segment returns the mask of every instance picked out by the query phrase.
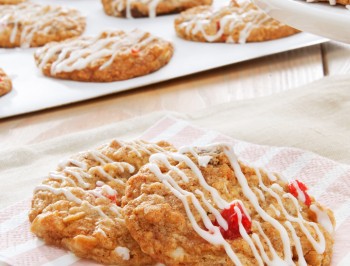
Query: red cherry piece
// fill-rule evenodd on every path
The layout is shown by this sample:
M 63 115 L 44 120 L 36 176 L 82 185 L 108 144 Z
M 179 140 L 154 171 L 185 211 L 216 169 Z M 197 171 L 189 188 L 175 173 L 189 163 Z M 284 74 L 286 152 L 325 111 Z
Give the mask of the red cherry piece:
M 109 194 L 105 191 L 103 189 L 101 186 L 99 186 L 94 189 L 94 190 L 99 193 L 103 196 L 109 199 L 111 202 L 116 203 L 117 199 L 117 195 L 113 195 Z
M 112 201 L 110 202 L 116 203 L 117 198 L 116 195 L 114 195 L 102 194 L 109 199 L 110 200 Z
M 134 55 L 138 54 L 139 50 L 139 49 L 132 48 L 131 51 L 132 54 Z
M 294 181 L 293 181 L 288 185 L 289 191 L 294 197 L 299 198 L 299 191 L 304 195 L 305 201 L 304 203 L 308 206 L 312 205 L 311 204 L 311 199 L 307 192 L 308 189 L 306 185 L 300 181 L 296 180 Z
M 216 24 L 217 31 L 219 31 L 221 27 L 220 22 L 221 21 L 217 21 Z
M 222 235 L 225 239 L 230 239 L 232 240 L 242 236 L 241 235 L 239 231 L 239 222 L 238 215 L 235 209 L 233 208 L 238 207 L 241 213 L 242 217 L 241 222 L 243 226 L 247 233 L 251 233 L 251 221 L 247 216 L 244 211 L 243 208 L 240 203 L 236 202 L 232 204 L 231 204 L 229 208 L 228 209 L 224 209 L 221 213 L 222 217 L 227 221 L 228 225 L 228 230 L 224 230 L 218 223 L 215 219 L 213 224 L 220 227 L 220 231 Z

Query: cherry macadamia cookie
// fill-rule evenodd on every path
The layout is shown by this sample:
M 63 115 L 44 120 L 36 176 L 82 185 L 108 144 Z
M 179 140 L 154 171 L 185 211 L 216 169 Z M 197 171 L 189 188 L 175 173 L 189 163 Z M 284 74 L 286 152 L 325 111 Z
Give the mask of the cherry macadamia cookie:
M 139 141 L 124 142 L 115 140 L 110 143 L 89 151 L 80 153 L 60 163 L 55 171 L 50 172 L 43 182 L 35 188 L 32 202 L 32 206 L 29 216 L 32 232 L 49 244 L 69 249 L 80 257 L 93 259 L 101 263 L 119 265 L 154 265 L 155 261 L 148 255 L 143 253 L 137 243 L 131 236 L 126 228 L 121 206 L 121 199 L 124 194 L 125 183 L 131 175 L 136 173 L 141 166 L 147 163 L 150 155 L 159 152 L 163 152 L 167 150 L 175 150 L 168 143 L 162 142 L 155 144 Z
M 11 91 L 12 89 L 12 84 L 11 80 L 7 74 L 0 68 L 0 96 L 4 95 Z
M 218 42 L 237 43 L 256 42 L 272 40 L 292 35 L 299 31 L 277 21 L 266 15 L 263 11 L 259 9 L 249 0 L 232 0 L 228 6 L 223 6 L 216 8 L 209 6 L 201 6 L 192 8 L 181 13 L 175 20 L 175 29 L 178 36 L 187 40 L 202 42 Z
M 28 0 L 0 0 L 0 5 L 15 5 L 26 1 Z
M 102 0 L 102 3 L 105 13 L 111 16 L 124 17 L 128 18 L 145 17 L 154 17 L 158 15 L 162 15 L 166 14 L 175 13 L 197 6 L 202 5 L 210 5 L 212 2 L 212 0 Z
M 135 30 L 130 32 L 118 31 L 105 31 L 95 37 L 81 37 L 57 43 L 53 42 L 46 45 L 35 52 L 35 60 L 37 65 L 44 75 L 56 78 L 90 82 L 108 82 L 128 79 L 148 74 L 161 68 L 169 62 L 173 54 L 173 47 L 171 43 L 148 33 L 139 30 Z
M 61 41 L 69 38 L 78 36 L 82 34 L 86 26 L 85 18 L 80 12 L 75 9 L 61 7 L 45 6 L 29 2 L 25 2 L 17 5 L 6 5 L 0 6 L 0 47 L 10 48 L 17 47 L 21 47 L 25 48 L 42 46 L 51 41 Z
M 169 152 L 151 155 L 150 162 L 140 169 L 139 173 L 128 179 L 123 205 L 123 211 L 129 232 L 138 243 L 143 251 L 159 262 L 169 265 L 306 265 L 320 266 L 330 265 L 333 245 L 333 230 L 335 223 L 333 212 L 322 206 L 308 194 L 306 186 L 300 181 L 289 182 L 280 175 L 250 166 L 238 161 L 231 145 L 225 144 L 216 144 L 210 146 L 193 148 L 189 147 L 180 148 L 178 152 Z

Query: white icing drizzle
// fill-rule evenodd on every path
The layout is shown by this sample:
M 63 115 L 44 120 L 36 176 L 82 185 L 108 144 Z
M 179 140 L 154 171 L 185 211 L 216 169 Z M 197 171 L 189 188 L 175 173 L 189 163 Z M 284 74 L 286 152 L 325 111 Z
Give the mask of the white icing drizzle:
M 270 181 L 274 182 L 277 181 L 278 178 L 274 174 L 270 172 L 265 170 L 266 174 Z
M 285 224 L 286 226 L 290 231 L 292 235 L 293 240 L 295 244 L 295 246 L 298 256 L 298 266 L 307 266 L 307 264 L 304 257 L 302 248 L 301 244 L 300 239 L 297 235 L 294 228 L 290 222 L 288 221 L 286 221 Z
M 32 3 L 23 3 L 16 5 L 8 5 L 0 6 L 0 23 L 4 26 L 12 26 L 10 38 L 11 43 L 15 42 L 18 31 L 21 31 L 20 36 L 20 43 L 21 47 L 26 48 L 30 47 L 32 41 L 35 34 L 46 34 L 50 32 L 58 23 L 67 29 L 77 27 L 77 29 L 82 31 L 79 21 L 82 17 L 80 13 L 77 10 L 60 7 L 44 6 Z
M 278 184 L 277 183 L 273 183 L 270 187 L 270 188 L 280 192 L 283 192 L 284 191 L 282 187 Z M 257 169 L 254 170 L 259 171 Z
M 105 237 L 107 237 L 106 233 L 105 232 L 102 228 L 98 227 L 95 231 L 96 233 L 100 233 L 101 234 Z
M 89 193 L 93 195 L 98 198 L 105 198 L 105 197 L 101 192 L 101 190 L 99 190 L 96 188 L 92 190 L 88 190 L 88 194 Z
M 59 168 L 61 169 L 62 173 L 56 171 L 48 173 L 50 178 L 59 180 L 63 181 L 65 180 L 70 183 L 74 186 L 77 186 L 76 182 L 67 176 L 68 174 L 75 177 L 80 187 L 87 188 L 91 185 L 83 180 L 85 179 L 91 179 L 91 175 L 86 172 L 89 166 L 85 163 L 71 158 L 70 159 L 63 161 L 59 164 Z M 117 167 L 122 174 L 127 170 L 131 173 L 135 171 L 134 167 L 128 163 L 122 162 L 115 162 L 101 152 L 96 150 L 97 151 L 89 151 L 85 153 L 81 153 L 82 157 L 90 158 L 102 165 L 92 167 L 89 169 L 94 169 L 102 176 L 108 180 L 117 182 L 124 185 L 123 181 L 110 175 L 104 170 L 103 166 L 107 164 L 111 164 Z M 75 167 L 71 167 L 70 165 L 75 165 Z M 67 175 L 61 174 L 63 173 Z
M 130 258 L 130 250 L 128 248 L 119 246 L 116 249 L 115 247 L 115 251 L 118 255 L 119 256 L 124 260 L 129 260 Z
M 227 187 L 226 182 L 223 183 L 223 188 L 226 194 L 229 194 L 229 191 Z
M 290 240 L 287 232 L 285 228 L 276 220 L 272 217 L 267 214 L 260 206 L 258 200 L 253 192 L 250 188 L 246 179 L 242 171 L 232 147 L 228 146 L 223 146 L 225 155 L 227 156 L 234 171 L 238 181 L 242 188 L 243 194 L 248 198 L 250 202 L 254 207 L 257 212 L 261 217 L 265 221 L 270 223 L 279 233 L 282 240 L 285 259 L 285 265 L 293 264 L 291 251 L 290 248 Z
M 222 38 L 229 32 L 232 33 L 237 28 L 239 29 L 238 34 L 239 34 L 238 43 L 245 43 L 253 30 L 271 22 L 274 21 L 271 17 L 267 16 L 264 12 L 256 8 L 254 4 L 247 0 L 237 1 L 239 7 L 235 6 L 231 3 L 229 7 L 221 7 L 217 10 L 209 9 L 201 13 L 193 15 L 189 15 L 184 19 L 186 20 L 179 25 L 180 28 L 184 29 L 187 35 L 191 34 L 194 35 L 201 33 L 207 42 L 213 42 Z M 208 33 L 207 30 L 215 21 L 218 28 L 215 33 Z M 230 36 L 224 42 L 233 43 L 236 41 Z M 218 21 L 217 17 L 222 17 Z
M 350 9 L 350 5 L 346 5 L 346 7 L 349 11 Z
M 291 261 L 287 262 L 286 260 L 282 260 L 277 254 L 274 248 L 273 247 L 271 242 L 263 230 L 259 222 L 253 221 L 253 224 L 257 227 L 260 234 L 263 238 L 264 240 L 267 244 L 270 252 L 271 252 L 272 256 L 272 260 L 270 260 L 268 256 L 264 250 L 263 246 L 260 240 L 259 235 L 254 233 L 252 237 L 257 244 L 260 251 L 262 255 L 262 258 L 267 265 L 271 265 L 276 266 L 281 265 L 286 266 L 290 265 L 294 265 L 293 261 Z
M 90 184 L 84 181 L 83 178 L 89 178 L 91 177 L 80 168 L 76 167 L 68 167 L 64 169 L 63 168 L 63 172 L 67 174 L 69 174 L 75 177 L 77 180 L 80 186 L 85 187 L 83 188 L 87 188 L 91 185 Z
M 100 216 L 106 219 L 112 219 L 109 217 L 102 211 L 101 206 L 95 206 L 85 200 L 82 200 L 73 194 L 67 187 L 61 188 L 56 188 L 46 185 L 39 185 L 34 189 L 34 193 L 40 190 L 45 191 L 49 191 L 54 194 L 57 195 L 63 194 L 69 201 L 72 201 L 79 205 L 83 206 L 87 206 L 88 208 L 93 210 L 97 212 Z M 82 189 L 78 187 L 77 187 L 76 189 Z
M 169 153 L 170 156 L 175 160 L 186 163 L 189 168 L 195 173 L 198 179 L 201 186 L 209 192 L 213 197 L 215 203 L 219 208 L 224 209 L 229 207 L 231 203 L 229 203 L 222 198 L 220 196 L 217 190 L 213 187 L 209 186 L 205 180 L 205 179 L 200 170 L 192 160 L 188 157 L 182 154 L 174 153 Z M 165 164 L 170 165 L 170 163 L 167 159 L 167 156 L 164 154 L 155 154 L 150 157 L 150 162 L 154 162 L 152 161 L 155 160 L 161 161 Z M 185 176 L 184 172 L 181 177 Z M 184 181 L 188 180 L 188 176 Z M 180 169 L 177 171 L 181 171 Z
M 300 212 L 301 207 L 298 201 L 294 196 L 289 193 L 284 193 L 282 197 L 291 199 L 294 205 L 297 212 L 297 216 L 295 217 L 290 215 L 285 208 L 281 198 L 272 188 L 277 186 L 270 185 L 270 189 L 263 184 L 260 172 L 257 168 L 255 170 L 259 179 L 259 185 L 264 191 L 269 193 L 273 197 L 277 200 L 278 204 L 281 209 L 283 214 L 289 221 L 298 223 L 301 229 L 310 242 L 318 253 L 321 254 L 325 251 L 325 241 L 324 236 L 315 223 L 304 220 L 304 219 Z M 316 241 L 311 235 L 309 231 L 304 225 L 307 224 L 315 229 L 319 242 Z M 277 183 L 274 184 L 280 187 Z
M 103 169 L 103 166 L 96 166 L 98 167 L 93 167 L 92 170 L 96 170 L 99 174 L 108 180 L 113 181 L 113 180 L 123 184 L 125 183 L 121 180 L 116 179 L 114 178 Z
M 140 157 L 142 156 L 140 150 L 144 152 L 149 155 L 153 154 L 155 152 L 167 152 L 164 149 L 156 144 L 146 142 L 141 140 L 137 140 L 126 142 L 118 140 L 113 140 L 121 146 L 126 148 L 136 153 L 137 156 Z
M 148 10 L 148 16 L 151 18 L 155 18 L 157 14 L 156 12 L 158 4 L 163 0 L 113 0 L 111 6 L 112 4 L 112 10 L 114 15 L 117 15 L 125 10 L 126 14 L 126 18 L 133 18 L 132 13 L 132 7 L 133 3 L 139 3 L 147 6 Z
M 102 166 L 98 166 L 92 167 L 90 171 L 97 171 L 101 176 L 110 181 L 113 181 L 122 185 L 124 185 L 125 184 L 123 180 L 114 177 L 105 171 L 103 165 Z M 125 171 L 126 168 L 130 174 L 134 172 L 135 170 L 135 168 L 131 165 L 129 163 L 121 162 L 113 162 L 115 163 L 111 163 L 111 165 L 117 166 L 120 172 L 122 173 L 126 172 Z
M 221 235 L 219 227 L 213 225 L 211 221 L 207 215 L 205 209 L 201 205 L 198 200 L 193 193 L 182 190 L 174 180 L 169 174 L 162 174 L 157 164 L 153 163 L 149 163 L 149 168 L 162 182 L 177 198 L 181 200 L 185 208 L 188 217 L 194 230 L 203 238 L 213 245 L 222 245 L 230 258 L 236 265 L 241 266 L 242 264 L 237 256 L 232 249 L 230 245 Z M 209 231 L 204 230 L 198 225 L 192 212 L 189 204 L 187 198 L 190 198 L 195 208 L 200 215 L 205 226 Z M 152 155 L 150 159 L 151 160 L 154 155 Z
M 183 154 L 184 153 L 191 153 L 197 159 L 199 166 L 206 167 L 211 159 L 212 159 L 212 157 L 208 155 L 203 156 L 199 156 L 195 151 L 193 147 L 187 146 L 188 147 L 183 147 L 179 148 L 178 152 Z
M 107 163 L 113 163 L 114 161 L 109 158 L 105 155 L 99 151 L 95 150 L 90 150 L 85 153 L 87 157 L 92 157 L 94 161 L 98 162 L 102 165 L 105 165 Z
M 215 217 L 216 217 L 219 224 L 224 230 L 226 230 L 228 229 L 228 225 L 226 220 L 222 217 L 219 211 L 215 208 L 210 203 L 205 197 L 203 192 L 197 189 L 195 191 L 196 194 L 200 195 L 202 200 L 204 204 Z
M 96 197 L 101 197 L 99 198 L 105 197 L 103 198 L 108 198 L 108 196 L 113 197 L 117 195 L 118 194 L 117 191 L 110 187 L 109 185 L 104 184 L 101 186 L 99 186 L 92 190 L 87 190 L 87 192 L 92 194 Z
M 110 209 L 113 213 L 117 214 L 118 217 L 121 217 L 122 216 L 121 213 L 122 208 L 116 205 L 112 205 L 110 208 Z
M 108 185 L 104 185 L 101 187 L 103 192 L 105 193 L 109 196 L 115 196 L 117 195 L 117 191 L 113 189 L 109 186 Z
M 80 190 L 83 194 L 88 193 L 98 198 L 103 198 L 110 199 L 117 195 L 117 191 L 100 180 L 96 181 L 96 189 L 84 190 L 83 188 L 87 189 L 91 184 L 85 181 L 93 177 L 87 172 L 89 167 L 87 163 L 72 158 L 63 161 L 59 165 L 60 171 L 54 171 L 49 173 L 48 178 L 55 180 L 59 180 L 63 183 L 70 183 L 76 190 Z M 90 170 L 96 169 L 100 174 L 108 180 L 114 181 L 124 185 L 126 184 L 117 177 L 114 177 L 107 173 L 103 168 L 106 164 L 112 165 L 118 169 L 121 174 L 127 171 L 131 174 L 135 171 L 135 167 L 128 163 L 124 162 L 115 162 L 104 154 L 99 150 L 91 150 L 86 152 L 80 153 L 78 157 L 85 160 L 89 159 L 100 164 L 100 165 L 91 167 Z M 111 218 L 102 210 L 102 206 L 94 206 L 86 200 L 82 200 L 72 193 L 72 187 L 61 187 L 57 188 L 44 184 L 38 186 L 34 189 L 34 193 L 40 190 L 49 191 L 56 195 L 62 194 L 69 200 L 74 202 L 79 205 L 85 206 L 90 209 L 95 211 L 103 218 L 111 220 Z M 140 150 L 144 151 L 148 154 L 159 151 L 166 151 L 155 144 L 151 144 L 141 141 L 134 141 L 129 143 L 123 142 L 119 142 L 120 145 L 131 148 L 136 151 Z M 114 204 L 110 204 L 107 209 L 117 215 L 114 219 L 124 222 L 122 218 L 121 207 Z M 103 147 L 108 149 L 108 144 Z M 132 145 L 136 145 L 135 149 Z M 74 181 L 71 177 L 75 177 Z
M 239 231 L 242 237 L 249 245 L 256 259 L 257 259 L 258 265 L 264 265 L 262 259 L 257 250 L 252 240 L 247 233 L 243 225 L 242 224 L 242 214 L 240 209 L 236 206 L 235 205 L 234 209 L 237 214 L 238 217 Z M 244 214 L 251 220 L 250 216 L 249 216 L 247 211 L 244 209 Z M 240 202 L 240 206 L 241 206 L 244 208 L 244 206 L 242 202 Z
M 128 163 L 124 162 L 114 162 L 116 163 L 111 163 L 114 165 L 118 167 L 120 172 L 123 173 L 125 172 L 125 168 L 130 174 L 134 172 L 135 172 L 135 167 Z
M 44 190 L 49 191 L 55 195 L 64 194 L 67 199 L 74 202 L 78 204 L 82 204 L 82 200 L 75 196 L 69 189 L 65 188 L 56 188 L 46 185 L 38 185 L 34 190 L 34 192 L 36 192 L 40 190 Z
M 332 223 L 326 211 L 322 210 L 315 205 L 316 204 L 311 204 L 310 206 L 310 210 L 311 210 L 316 214 L 317 218 L 317 222 L 321 224 L 326 230 L 328 232 L 331 234 L 334 232 L 334 228 Z
M 152 0 L 152 1 L 148 3 L 149 15 L 149 17 L 153 18 L 156 17 L 156 9 L 158 5 L 161 0 Z M 143 0 L 144 2 L 146 1 L 144 0 Z M 126 0 L 129 1 L 131 0 Z
M 101 206 L 95 206 L 88 202 L 89 201 L 84 200 L 81 205 L 84 206 L 84 205 L 88 207 L 88 208 L 93 210 L 97 212 L 100 216 L 106 219 L 111 220 L 111 218 L 105 214 L 101 208 Z
M 270 206 L 274 211 L 277 217 L 279 217 L 281 214 L 279 210 L 272 204 Z
M 98 187 L 102 187 L 105 183 L 102 181 L 98 180 L 97 182 L 96 180 L 96 186 Z
M 316 223 L 306 221 L 301 214 L 301 208 L 297 199 L 289 193 L 286 193 L 280 185 L 274 182 L 269 188 L 263 183 L 261 174 L 259 169 L 254 168 L 259 181 L 259 189 L 258 195 L 266 193 L 270 195 L 277 200 L 279 211 L 275 206 L 270 205 L 278 217 L 282 215 L 288 220 L 283 224 L 272 217 L 261 208 L 257 198 L 253 191 L 249 186 L 247 180 L 242 171 L 232 147 L 225 144 L 213 144 L 204 148 L 218 147 L 222 148 L 229 161 L 244 195 L 253 206 L 255 210 L 264 221 L 269 223 L 278 232 L 283 244 L 283 257 L 280 257 L 258 221 L 252 221 L 254 227 L 260 232 L 249 235 L 242 224 L 242 214 L 240 209 L 236 205 L 234 209 L 238 216 L 239 223 L 239 230 L 242 237 L 248 244 L 253 253 L 258 265 L 294 265 L 291 249 L 291 243 L 293 242 L 296 248 L 298 255 L 298 265 L 307 265 L 302 251 L 300 239 L 297 235 L 292 223 L 297 223 L 302 232 L 306 237 L 316 251 L 320 254 L 325 251 L 325 240 L 324 236 Z M 189 157 L 184 154 L 173 153 L 169 152 L 165 154 L 154 154 L 150 157 L 149 170 L 182 202 L 191 225 L 198 235 L 213 245 L 222 245 L 233 263 L 237 265 L 242 265 L 239 259 L 234 252 L 229 244 L 222 236 L 218 226 L 214 226 L 207 214 L 207 210 L 212 214 L 219 225 L 225 230 L 228 228 L 228 224 L 222 216 L 217 208 L 221 210 L 227 208 L 238 200 L 235 200 L 230 203 L 226 202 L 220 195 L 217 190 L 209 185 L 204 178 L 199 168 Z M 180 169 L 170 163 L 169 159 L 184 163 L 190 168 L 195 175 L 202 189 L 196 189 L 193 193 L 182 189 L 177 182 L 189 182 L 189 177 Z M 297 213 L 295 216 L 290 215 L 284 207 L 281 197 L 289 199 L 293 204 Z M 202 162 L 200 156 L 193 147 L 185 147 L 180 150 L 183 153 L 187 152 L 193 155 L 197 161 L 199 166 Z M 279 180 L 279 176 L 264 171 L 271 182 Z M 196 221 L 194 211 L 199 214 L 206 230 L 203 229 Z M 327 220 L 321 215 L 328 215 L 312 206 L 312 208 L 322 220 Z M 240 203 L 244 212 L 245 216 L 251 219 L 248 212 L 241 201 Z M 314 239 L 306 226 L 313 228 L 316 234 Z M 161 171 L 158 164 L 168 168 L 170 170 L 165 173 Z M 179 179 L 175 181 L 173 173 L 177 175 Z M 268 254 L 265 250 L 267 244 Z M 210 200 L 205 196 L 211 196 Z M 197 198 L 201 198 L 201 203 Z M 323 221 L 319 223 L 328 223 Z M 265 248 L 263 243 L 266 243 Z M 288 233 L 289 230 L 291 238 Z
M 55 180 L 59 180 L 63 183 L 64 181 L 68 183 L 70 183 L 75 187 L 77 186 L 74 180 L 61 173 L 56 171 L 52 171 L 51 173 L 50 171 L 48 177 Z
M 252 188 L 256 191 L 259 196 L 260 200 L 265 201 L 265 197 L 262 191 L 256 187 Z
M 103 70 L 112 64 L 115 58 L 120 55 L 132 53 L 134 51 L 140 51 L 157 38 L 145 32 L 137 30 L 134 30 L 128 33 L 120 31 L 112 31 L 102 32 L 98 37 L 82 37 L 62 42 L 44 46 L 36 51 L 36 55 L 39 59 L 40 57 L 38 66 L 41 70 L 52 58 L 56 58 L 52 63 L 50 71 L 52 75 L 63 72 L 70 72 L 83 69 L 89 66 L 98 66 L 98 70 Z
M 72 158 L 68 158 L 70 159 L 62 160 L 58 165 L 58 167 L 61 169 L 63 169 L 68 166 L 73 165 L 77 167 L 84 169 L 82 170 L 87 170 L 88 167 L 86 163 L 82 162 Z

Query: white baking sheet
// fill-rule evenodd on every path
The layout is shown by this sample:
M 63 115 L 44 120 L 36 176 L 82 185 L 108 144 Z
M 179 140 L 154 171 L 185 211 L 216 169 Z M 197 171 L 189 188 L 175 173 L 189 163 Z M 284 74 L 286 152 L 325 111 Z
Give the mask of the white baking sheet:
M 89 35 L 96 34 L 105 29 L 116 29 L 131 30 L 137 28 L 147 31 L 171 41 L 174 45 L 175 49 L 174 55 L 169 64 L 158 71 L 149 75 L 128 80 L 109 83 L 88 83 L 60 80 L 44 77 L 36 67 L 33 58 L 34 49 L 0 49 L 0 66 L 12 77 L 14 88 L 12 92 L 0 98 L 0 118 L 7 117 L 80 101 L 127 90 L 175 78 L 206 70 L 263 56 L 324 42 L 326 39 L 305 33 L 301 33 L 293 36 L 273 41 L 258 43 L 251 43 L 242 45 L 236 44 L 225 44 L 199 43 L 187 41 L 177 38 L 173 26 L 174 15 L 158 17 L 153 19 L 148 18 L 134 19 L 126 19 L 107 16 L 103 11 L 102 6 L 99 0 L 37 0 L 36 2 L 54 5 L 62 5 L 74 7 L 82 11 L 87 17 L 87 28 L 84 34 Z M 216 0 L 215 4 L 227 3 L 229 0 Z

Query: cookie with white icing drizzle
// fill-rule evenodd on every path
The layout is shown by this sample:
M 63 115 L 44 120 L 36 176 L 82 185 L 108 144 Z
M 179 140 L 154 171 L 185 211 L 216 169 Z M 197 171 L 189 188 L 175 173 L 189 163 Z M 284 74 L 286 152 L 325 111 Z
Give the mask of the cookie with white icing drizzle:
M 347 6 L 350 5 L 350 0 L 307 0 L 305 1 L 310 3 L 317 2 L 327 2 L 331 5 L 333 6 L 338 4 L 341 5 Z
M 177 35 L 182 38 L 188 40 L 202 42 L 218 42 L 237 43 L 256 42 L 272 40 L 292 35 L 300 31 L 277 21 L 266 15 L 263 11 L 259 9 L 249 0 L 232 0 L 228 6 L 222 6 L 217 8 L 206 6 L 195 7 L 181 13 L 175 20 L 174 24 Z
M 51 41 L 60 41 L 81 35 L 85 28 L 86 23 L 85 18 L 78 10 L 70 8 L 47 6 L 40 5 L 34 3 L 27 2 L 16 5 L 8 5 L 0 6 L 0 47 L 12 48 L 15 47 L 21 47 L 25 48 L 42 46 Z
M 35 52 L 35 60 L 37 65 L 44 75 L 57 78 L 91 82 L 108 82 L 128 79 L 139 76 L 146 75 L 159 69 L 169 62 L 173 54 L 173 47 L 171 43 L 148 33 L 138 30 L 134 30 L 130 32 L 118 31 L 106 31 L 95 37 L 82 37 L 58 43 L 51 43 L 39 49 Z
M 158 15 L 162 15 L 181 12 L 182 11 L 196 6 L 203 5 L 210 5 L 212 2 L 212 0 L 102 0 L 103 7 L 106 14 L 111 16 L 131 18 L 144 17 L 150 17 L 154 18 Z
M 0 68 L 0 96 L 4 95 L 11 91 L 12 89 L 12 82 L 8 75 Z
M 333 242 L 334 217 L 332 212 L 318 203 L 307 192 L 306 186 L 298 181 L 288 182 L 285 178 L 277 174 L 246 165 L 238 161 L 231 145 L 227 144 L 213 144 L 213 145 L 199 148 L 183 147 L 177 153 L 157 154 L 150 156 L 150 163 L 141 168 L 139 172 L 128 180 L 125 196 L 123 200 L 123 210 L 126 220 L 126 226 L 143 251 L 155 259 L 167 265 L 289 265 L 311 265 L 315 266 L 330 265 Z
M 137 140 L 129 142 L 124 142 L 115 140 L 110 143 L 102 146 L 97 149 L 80 153 L 60 163 L 56 170 L 49 173 L 43 182 L 35 188 L 29 218 L 31 222 L 31 231 L 47 243 L 69 249 L 78 256 L 95 260 L 102 263 L 120 265 L 149 265 L 154 264 L 154 260 L 142 252 L 139 246 L 133 239 L 127 230 L 120 205 L 125 188 L 125 183 L 130 176 L 138 171 L 141 166 L 148 162 L 149 156 L 155 153 L 174 149 L 167 142 L 160 142 L 155 144 Z
M 26 1 L 28 0 L 0 0 L 0 5 L 15 5 Z

